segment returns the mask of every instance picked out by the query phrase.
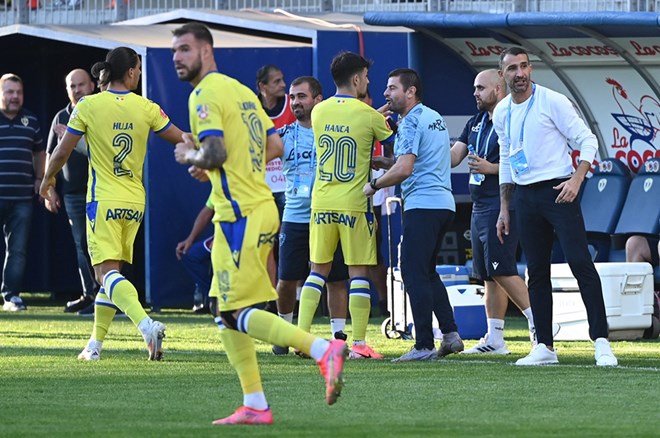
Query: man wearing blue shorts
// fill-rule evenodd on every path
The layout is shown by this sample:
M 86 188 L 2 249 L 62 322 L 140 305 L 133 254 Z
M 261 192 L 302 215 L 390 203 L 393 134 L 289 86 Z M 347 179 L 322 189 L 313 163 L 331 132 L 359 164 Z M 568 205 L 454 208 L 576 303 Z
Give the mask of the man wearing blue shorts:
M 498 137 L 493 128 L 492 113 L 497 104 L 506 94 L 506 86 L 495 68 L 481 72 L 477 75 L 474 82 L 474 95 L 479 113 L 468 121 L 461 135 L 451 148 L 452 167 L 457 166 L 467 155 L 470 172 L 469 189 L 473 203 L 471 227 L 473 262 L 473 276 L 485 283 L 485 302 L 488 332 L 475 346 L 465 351 L 464 354 L 509 354 L 504 339 L 504 319 L 510 298 L 528 320 L 531 342 L 535 341 L 533 320 L 527 288 L 522 278 L 518 276 L 515 256 L 518 244 L 517 227 L 511 226 L 508 234 L 504 239 L 504 243 L 500 243 L 496 233 L 496 225 L 500 210 L 499 187 L 499 152 Z M 509 211 L 512 218 L 515 212 Z

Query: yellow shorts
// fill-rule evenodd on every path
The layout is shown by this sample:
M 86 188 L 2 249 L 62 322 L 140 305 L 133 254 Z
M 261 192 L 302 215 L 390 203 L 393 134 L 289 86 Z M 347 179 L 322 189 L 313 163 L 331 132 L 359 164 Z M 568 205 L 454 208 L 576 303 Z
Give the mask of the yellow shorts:
M 88 249 L 93 267 L 105 261 L 112 260 L 125 261 L 132 264 L 134 241 L 144 217 L 144 203 L 134 203 L 118 201 L 95 201 L 86 204 L 86 211 L 87 219 L 86 224 Z
M 277 294 L 271 283 L 267 270 L 267 259 L 271 251 L 279 229 L 278 211 L 274 201 L 269 201 L 259 206 L 247 216 L 235 222 L 222 222 L 214 224 L 214 241 L 211 256 L 214 275 L 209 296 L 218 298 L 218 306 L 221 311 L 232 311 L 259 303 L 276 299 Z
M 332 262 L 337 244 L 340 240 L 346 266 L 376 265 L 376 225 L 373 213 L 346 211 L 330 211 L 313 209 L 310 224 L 310 259 L 313 263 L 320 264 Z

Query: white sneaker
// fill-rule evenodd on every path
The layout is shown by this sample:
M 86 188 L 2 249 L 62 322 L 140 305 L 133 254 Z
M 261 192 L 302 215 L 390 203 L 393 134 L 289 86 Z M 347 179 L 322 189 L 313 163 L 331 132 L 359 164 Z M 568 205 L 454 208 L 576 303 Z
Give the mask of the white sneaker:
M 158 361 L 162 359 L 163 354 L 162 345 L 162 341 L 165 336 L 165 332 L 166 328 L 164 324 L 158 321 L 152 321 L 150 326 L 147 330 L 145 334 L 143 334 L 144 339 L 147 344 L 149 355 L 149 360 L 154 360 Z
M 557 364 L 559 363 L 557 357 L 556 352 L 548 349 L 546 345 L 541 342 L 534 347 L 528 355 L 516 361 L 515 365 L 522 366 L 533 366 L 542 365 Z
M 423 349 L 419 350 L 412 346 L 411 350 L 404 354 L 400 357 L 392 360 L 392 362 L 418 361 L 430 360 L 434 359 L 437 355 L 437 351 L 435 347 L 432 349 Z
M 27 310 L 27 307 L 19 296 L 14 295 L 4 302 L 3 307 L 3 311 L 9 311 L 14 312 Z
M 461 354 L 492 354 L 505 355 L 510 354 L 505 342 L 500 345 L 493 344 L 489 343 L 488 334 L 481 338 L 478 344 L 471 348 L 462 352 Z
M 100 360 L 100 349 L 96 348 L 92 348 L 87 347 L 78 355 L 78 359 L 81 360 L 92 361 L 96 361 Z
M 594 342 L 595 348 L 595 358 L 597 366 L 609 367 L 613 367 L 618 366 L 618 360 L 614 355 L 611 349 L 609 341 L 605 338 L 599 338 Z
M 535 327 L 530 327 L 529 332 L 529 336 L 532 349 L 537 345 L 537 343 L 536 332 Z

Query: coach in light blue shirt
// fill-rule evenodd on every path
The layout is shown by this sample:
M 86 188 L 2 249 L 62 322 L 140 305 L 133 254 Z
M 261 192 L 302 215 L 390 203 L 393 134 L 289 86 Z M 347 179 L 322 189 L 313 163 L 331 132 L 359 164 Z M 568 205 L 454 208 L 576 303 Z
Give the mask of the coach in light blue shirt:
M 409 296 L 416 332 L 416 341 L 413 349 L 394 361 L 426 360 L 462 351 L 463 344 L 459 336 L 446 289 L 435 270 L 436 259 L 443 237 L 454 217 L 455 205 L 451 191 L 450 174 L 450 142 L 444 119 L 435 111 L 422 104 L 422 83 L 416 71 L 409 69 L 398 69 L 391 72 L 384 95 L 389 105 L 389 110 L 398 113 L 401 119 L 396 137 L 394 149 L 396 161 L 382 157 L 373 158 L 374 168 L 389 168 L 384 175 L 365 184 L 364 193 L 369 197 L 381 188 L 401 184 L 404 203 L 403 240 L 401 251 L 401 262 L 402 278 Z M 435 348 L 432 327 L 433 313 L 437 319 L 444 336 L 439 351 Z

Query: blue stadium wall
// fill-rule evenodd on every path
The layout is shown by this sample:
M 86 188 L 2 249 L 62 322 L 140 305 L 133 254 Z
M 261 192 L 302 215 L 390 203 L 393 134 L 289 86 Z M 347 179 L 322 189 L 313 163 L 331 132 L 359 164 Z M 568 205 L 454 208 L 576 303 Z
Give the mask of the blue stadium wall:
M 211 185 L 200 183 L 189 177 L 185 167 L 175 163 L 171 146 L 153 134 L 147 156 L 145 175 L 148 202 L 145 223 L 145 277 L 147 300 L 155 310 L 165 307 L 187 307 L 192 305 L 193 283 L 175 256 L 175 245 L 187 236 L 195 218 L 207 199 Z M 255 72 L 262 65 L 272 63 L 280 66 L 288 83 L 297 76 L 314 75 L 321 81 L 326 97 L 334 94 L 335 90 L 329 71 L 330 60 L 341 50 L 359 51 L 357 34 L 349 32 L 321 32 L 316 47 L 281 48 L 275 49 L 216 49 L 216 57 L 219 71 L 234 77 L 251 88 L 255 89 Z M 148 79 L 146 94 L 149 98 L 159 103 L 177 125 L 185 130 L 189 129 L 187 103 L 191 87 L 177 79 L 171 61 L 171 52 L 167 49 L 149 49 L 146 61 Z M 382 93 L 385 87 L 388 72 L 397 67 L 408 65 L 407 33 L 364 33 L 365 56 L 375 61 L 370 74 L 372 94 L 377 105 L 385 102 Z M 211 235 L 210 226 L 205 235 Z

